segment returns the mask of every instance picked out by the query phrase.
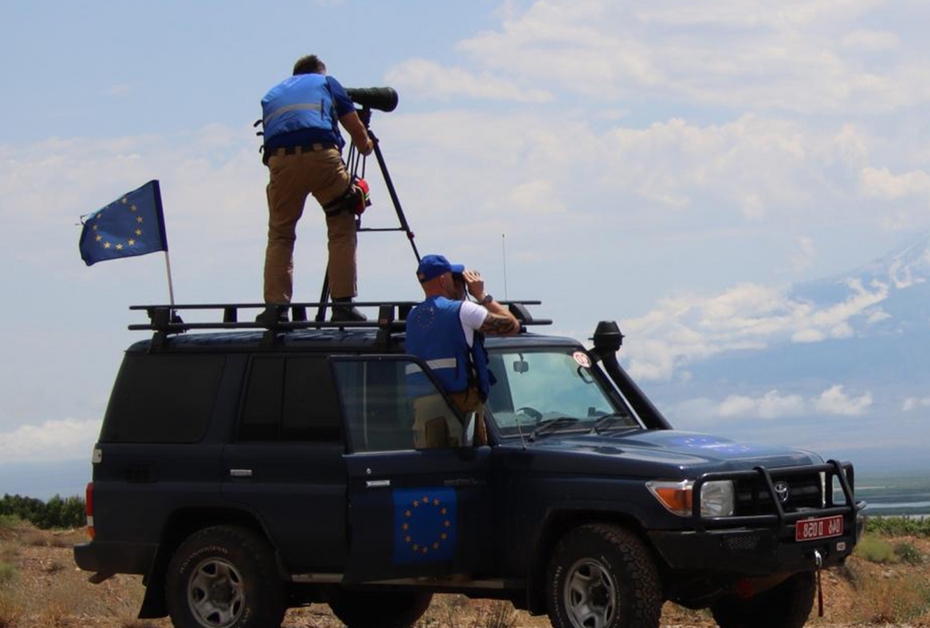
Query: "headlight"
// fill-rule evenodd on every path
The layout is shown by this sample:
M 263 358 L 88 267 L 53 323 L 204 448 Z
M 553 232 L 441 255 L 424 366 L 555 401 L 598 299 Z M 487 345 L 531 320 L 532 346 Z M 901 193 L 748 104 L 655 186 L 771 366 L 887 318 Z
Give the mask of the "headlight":
M 664 507 L 674 514 L 681 516 L 688 516 L 692 514 L 694 481 L 686 480 L 677 482 L 663 481 L 656 481 L 648 482 L 647 486 L 650 491 Z M 700 511 L 703 517 L 720 517 L 733 515 L 734 509 L 734 492 L 732 480 L 708 481 L 702 485 Z
M 732 481 L 726 480 L 721 481 L 710 481 L 703 484 L 701 491 L 701 515 L 707 517 L 720 517 L 731 516 L 734 512 L 734 489 Z

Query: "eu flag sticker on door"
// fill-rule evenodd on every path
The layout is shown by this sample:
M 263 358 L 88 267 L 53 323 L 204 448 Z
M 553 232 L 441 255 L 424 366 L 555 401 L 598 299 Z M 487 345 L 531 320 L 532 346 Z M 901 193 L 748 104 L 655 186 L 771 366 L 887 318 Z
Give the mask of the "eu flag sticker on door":
M 417 563 L 445 561 L 452 559 L 455 551 L 457 522 L 456 495 L 454 489 L 425 488 L 421 489 L 400 489 L 393 491 L 394 517 L 394 544 L 393 559 L 395 563 Z

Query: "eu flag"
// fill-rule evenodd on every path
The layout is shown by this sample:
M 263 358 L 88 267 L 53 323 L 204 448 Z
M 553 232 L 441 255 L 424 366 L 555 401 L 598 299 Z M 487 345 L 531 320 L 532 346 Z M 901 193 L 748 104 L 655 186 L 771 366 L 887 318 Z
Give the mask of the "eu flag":
M 159 184 L 158 180 L 153 180 L 125 195 L 101 209 L 87 216 L 83 223 L 79 246 L 82 259 L 89 267 L 97 262 L 126 257 L 143 255 L 168 249 Z
M 454 557 L 457 543 L 457 500 L 454 488 L 431 488 L 399 489 L 393 491 L 394 517 L 394 538 L 393 563 L 419 563 L 449 561 Z

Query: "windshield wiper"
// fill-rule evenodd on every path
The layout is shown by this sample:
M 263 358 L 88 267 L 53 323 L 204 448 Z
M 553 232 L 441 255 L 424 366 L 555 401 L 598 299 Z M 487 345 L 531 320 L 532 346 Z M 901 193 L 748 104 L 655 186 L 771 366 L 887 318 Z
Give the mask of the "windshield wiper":
M 564 416 L 542 421 L 531 434 L 528 440 L 533 441 L 539 436 L 556 430 L 556 429 L 577 423 L 579 419 L 571 417 L 566 417 Z
M 598 418 L 592 427 L 592 433 L 600 433 L 600 431 L 615 421 L 621 420 L 629 420 L 629 416 L 624 414 L 616 413 L 611 413 Z

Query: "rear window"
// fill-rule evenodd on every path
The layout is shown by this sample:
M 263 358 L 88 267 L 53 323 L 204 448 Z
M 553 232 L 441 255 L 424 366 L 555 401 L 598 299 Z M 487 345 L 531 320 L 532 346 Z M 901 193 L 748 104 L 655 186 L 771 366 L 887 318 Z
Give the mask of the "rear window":
M 199 441 L 205 433 L 211 416 L 225 365 L 225 357 L 221 355 L 127 354 L 118 375 L 105 417 L 101 437 L 101 442 L 144 443 L 187 443 Z

